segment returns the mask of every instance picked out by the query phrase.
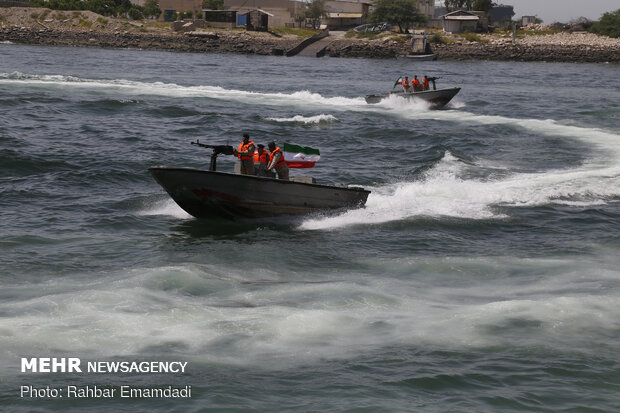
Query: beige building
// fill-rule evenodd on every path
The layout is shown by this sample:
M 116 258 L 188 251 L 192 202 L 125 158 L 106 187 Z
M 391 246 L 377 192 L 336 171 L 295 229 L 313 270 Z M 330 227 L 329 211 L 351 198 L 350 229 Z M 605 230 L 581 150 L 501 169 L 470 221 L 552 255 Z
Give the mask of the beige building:
M 296 22 L 302 21 L 303 3 L 292 0 L 224 0 L 224 10 L 236 10 L 238 16 L 243 15 L 254 10 L 261 10 L 268 13 L 268 25 L 272 27 L 294 27 Z
M 458 33 L 470 31 L 475 32 L 478 25 L 479 17 L 470 12 L 462 10 L 457 10 L 439 17 L 442 21 L 443 31 L 451 33 Z
M 347 1 L 326 1 L 325 6 L 327 10 L 327 16 L 321 20 L 321 27 L 334 28 L 343 28 L 354 27 L 365 23 L 372 2 L 368 0 L 351 0 Z

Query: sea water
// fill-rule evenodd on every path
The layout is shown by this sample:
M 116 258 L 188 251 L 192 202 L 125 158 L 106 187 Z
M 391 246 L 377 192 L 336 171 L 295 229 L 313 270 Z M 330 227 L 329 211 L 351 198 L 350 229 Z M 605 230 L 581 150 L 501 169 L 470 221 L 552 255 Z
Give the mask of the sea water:
M 611 412 L 620 409 L 620 74 L 619 65 L 497 62 L 411 62 L 396 60 L 291 58 L 33 46 L 1 44 L 0 55 L 0 409 L 4 411 L 50 411 L 405 412 Z M 372 191 L 364 208 L 291 220 L 243 221 L 197 220 L 179 208 L 146 170 L 154 165 L 208 168 L 210 152 L 189 142 L 238 145 L 246 131 L 256 143 L 287 142 L 319 148 L 322 156 L 315 169 L 291 172 L 314 176 L 318 183 L 360 185 Z M 364 95 L 388 91 L 400 75 L 439 76 L 438 86 L 463 88 L 444 110 L 429 110 L 425 104 L 392 98 L 375 105 L 365 104 Z M 184 373 L 87 371 L 88 363 L 188 363 Z M 22 359 L 80 358 L 83 372 L 23 373 Z M 121 397 L 121 388 L 191 390 L 191 397 Z M 232 172 L 234 160 L 220 155 L 218 168 Z M 67 389 L 82 390 L 84 397 L 68 397 Z M 56 388 L 64 397 L 49 395 Z

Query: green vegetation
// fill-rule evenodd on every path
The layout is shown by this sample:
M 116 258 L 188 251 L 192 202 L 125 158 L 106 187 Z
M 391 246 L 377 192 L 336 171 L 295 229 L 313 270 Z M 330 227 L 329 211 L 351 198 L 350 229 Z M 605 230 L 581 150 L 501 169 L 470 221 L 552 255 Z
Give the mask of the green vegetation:
M 305 38 L 312 36 L 320 32 L 317 30 L 300 28 L 280 27 L 273 27 L 269 30 L 280 35 L 294 35 Z
M 159 7 L 159 0 L 146 0 L 146 1 L 143 7 L 143 14 L 148 17 L 158 18 L 162 13 L 162 11 Z
M 128 16 L 133 20 L 140 20 L 144 19 L 143 8 L 139 8 L 141 7 L 134 5 L 129 9 L 128 14 Z
M 202 2 L 202 6 L 204 9 L 217 10 L 223 10 L 224 8 L 224 0 L 203 0 Z
M 305 9 L 303 14 L 303 18 L 310 20 L 312 24 L 313 29 L 317 29 L 319 20 L 323 17 L 327 15 L 327 9 L 325 4 L 325 0 L 313 0 L 309 3 L 305 3 Z
M 92 22 L 88 20 L 86 20 L 80 19 L 79 22 L 80 26 L 87 27 L 87 28 L 91 28 L 92 26 Z
M 613 12 L 604 13 L 599 21 L 592 25 L 589 29 L 590 32 L 600 35 L 603 35 L 615 38 L 620 38 L 620 9 Z
M 398 25 L 400 33 L 405 32 L 408 28 L 416 23 L 423 23 L 427 21 L 426 16 L 418 13 L 418 0 L 376 0 L 374 11 L 369 14 L 368 18 L 368 22 L 372 24 L 386 22 Z
M 31 7 L 43 7 L 55 10 L 88 10 L 106 16 L 110 16 L 114 17 L 118 16 L 133 15 L 139 18 L 150 17 L 158 17 L 161 13 L 158 4 L 158 0 L 147 0 L 144 7 L 132 4 L 129 0 L 48 0 L 30 0 Z M 41 15 L 39 18 L 43 18 Z
M 483 11 L 487 12 L 493 7 L 496 5 L 492 0 L 474 0 L 472 5 L 472 9 L 478 11 Z
M 103 25 L 107 25 L 108 21 L 107 19 L 100 17 L 99 17 L 95 20 L 99 23 Z
M 401 43 L 410 42 L 411 40 L 411 36 L 407 35 L 403 35 L 399 36 L 394 36 L 390 39 L 396 42 Z
M 445 44 L 454 43 L 452 40 L 445 37 L 440 33 L 436 32 L 434 33 L 428 37 L 428 41 L 431 43 L 440 44 Z

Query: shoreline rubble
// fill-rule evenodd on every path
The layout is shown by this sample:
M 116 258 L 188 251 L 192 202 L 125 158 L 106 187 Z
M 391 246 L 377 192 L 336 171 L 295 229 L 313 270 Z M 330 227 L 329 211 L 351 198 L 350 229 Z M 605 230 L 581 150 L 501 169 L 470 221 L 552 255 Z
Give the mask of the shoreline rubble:
M 167 25 L 154 28 L 148 28 L 134 22 L 117 19 L 105 19 L 100 15 L 87 11 L 62 12 L 32 8 L 0 8 L 0 42 L 10 42 L 22 44 L 134 49 L 208 53 L 226 53 L 268 55 L 284 55 L 304 39 L 294 35 L 273 35 L 269 33 L 233 30 L 202 29 L 195 31 L 174 31 Z M 463 38 L 447 43 L 431 43 L 432 50 L 440 60 L 488 60 L 548 62 L 603 63 L 620 63 L 620 40 L 584 32 L 568 33 L 561 33 L 530 35 L 517 39 L 514 45 L 510 39 L 489 35 L 480 35 L 481 41 L 469 42 Z M 402 40 L 402 36 L 388 37 L 370 40 L 366 39 L 348 39 L 338 35 L 327 45 L 323 54 L 330 57 L 386 59 L 408 54 L 410 42 Z

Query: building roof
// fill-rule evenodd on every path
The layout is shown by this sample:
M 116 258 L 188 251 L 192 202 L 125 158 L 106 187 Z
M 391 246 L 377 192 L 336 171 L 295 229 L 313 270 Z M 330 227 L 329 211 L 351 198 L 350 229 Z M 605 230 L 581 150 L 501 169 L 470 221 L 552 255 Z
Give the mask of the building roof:
M 441 19 L 449 20 L 470 21 L 474 21 L 479 20 L 479 17 L 472 13 L 464 10 L 458 10 L 451 12 L 444 15 L 440 16 Z
M 265 14 L 269 16 L 273 17 L 274 15 L 264 10 L 260 9 L 256 8 L 258 9 L 253 9 L 246 12 L 245 14 L 252 12 L 258 11 L 259 12 L 263 14 Z

